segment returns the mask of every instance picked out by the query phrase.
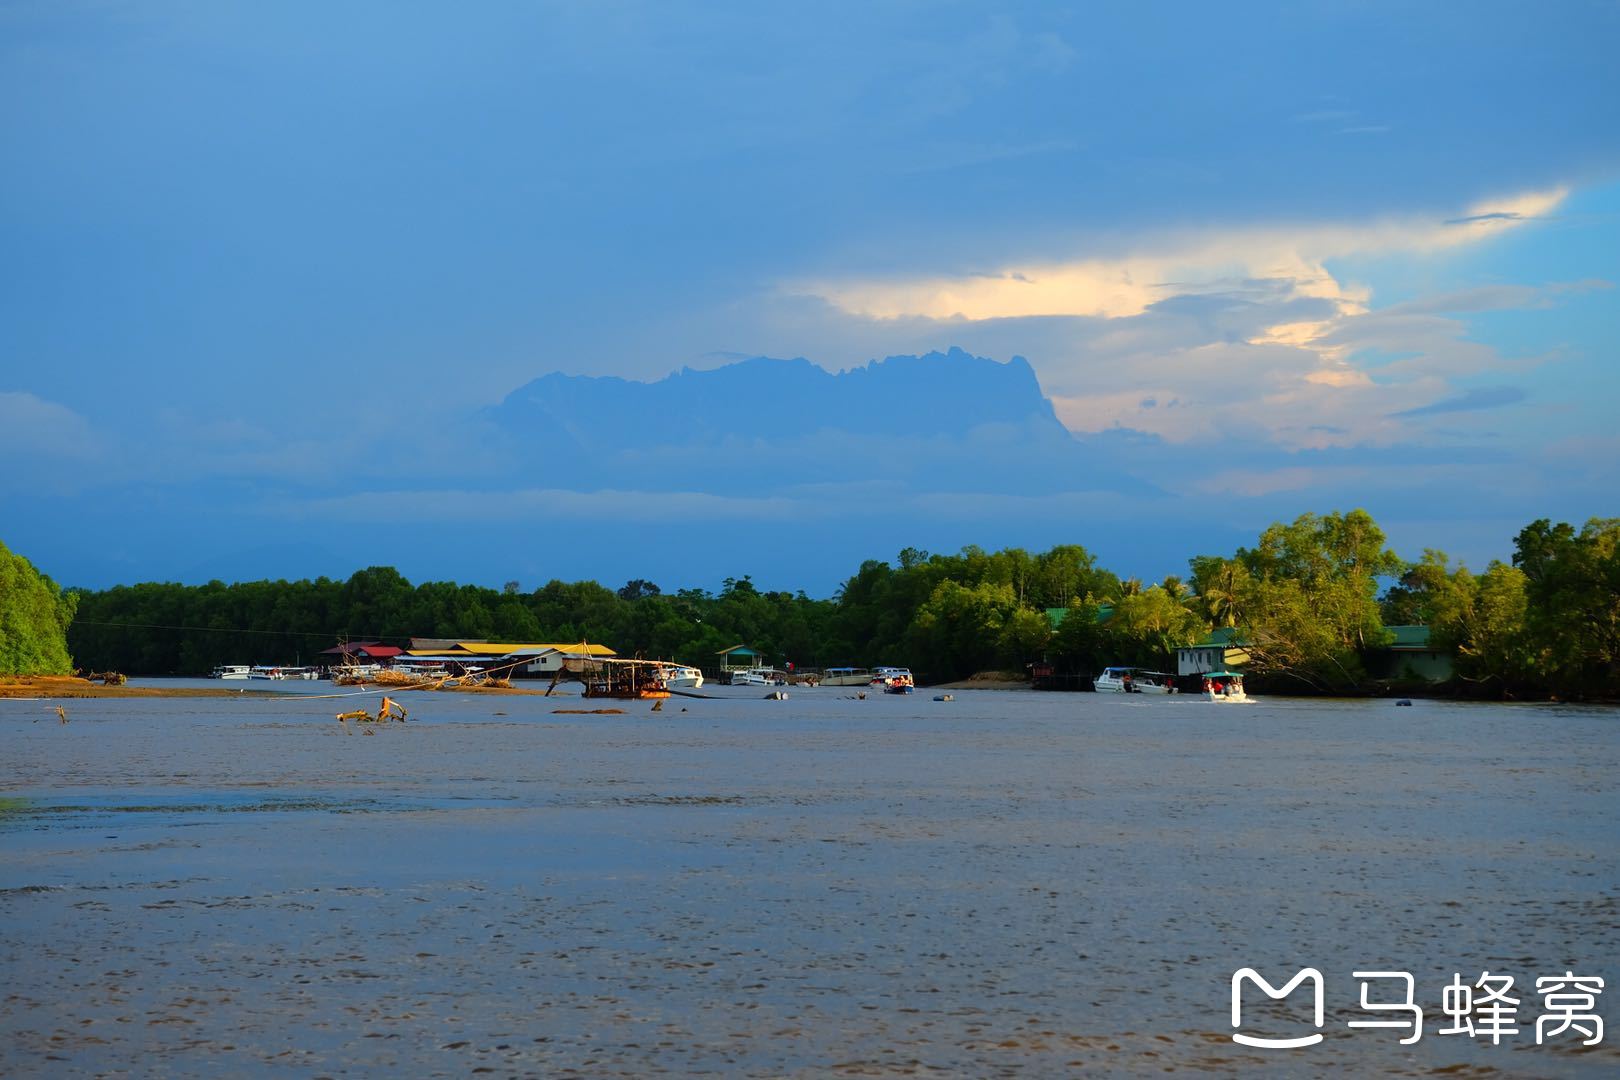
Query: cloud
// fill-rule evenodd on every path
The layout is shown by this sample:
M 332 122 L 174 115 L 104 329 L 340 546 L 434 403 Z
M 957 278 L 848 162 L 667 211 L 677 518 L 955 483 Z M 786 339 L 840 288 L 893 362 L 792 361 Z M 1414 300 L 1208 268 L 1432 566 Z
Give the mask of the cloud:
M 991 271 L 947 276 L 807 280 L 787 283 L 785 290 L 822 297 L 846 312 L 877 320 L 916 316 L 939 320 L 983 320 L 1040 316 L 1131 317 L 1197 283 L 1236 278 L 1287 282 L 1291 295 L 1331 299 L 1355 307 L 1365 304 L 1365 292 L 1338 280 L 1326 267 L 1329 260 L 1407 252 L 1433 252 L 1473 242 L 1519 225 L 1556 207 L 1567 196 L 1566 188 L 1477 203 L 1466 219 L 1475 227 L 1460 231 L 1430 217 L 1408 217 L 1356 224 L 1257 225 L 1232 229 L 1132 238 L 1129 251 L 1101 252 L 1069 261 L 1038 263 L 1011 262 Z
M 100 440 L 87 419 L 68 407 L 23 391 L 0 391 L 0 448 L 9 453 L 87 460 L 100 454 Z
M 1392 413 L 1392 417 L 1410 417 L 1491 409 L 1519 403 L 1527 399 L 1527 392 L 1517 387 L 1501 386 L 1474 388 L 1461 395 L 1423 406 Z
M 106 442 L 87 419 L 69 407 L 23 391 L 0 391 L 0 452 L 9 464 L 0 476 L 0 491 L 47 491 L 66 495 L 106 480 L 100 463 L 105 459 Z
M 983 350 L 983 338 L 997 334 L 1034 358 L 1040 378 L 1063 422 L 1077 434 L 1126 428 L 1150 433 L 1175 444 L 1256 437 L 1288 450 L 1357 445 L 1392 445 L 1407 437 L 1407 423 L 1460 398 L 1451 380 L 1484 372 L 1517 373 L 1544 362 L 1546 357 L 1512 357 L 1471 338 L 1457 314 L 1550 305 L 1558 293 L 1595 283 L 1535 287 L 1505 284 L 1461 290 L 1374 309 L 1369 289 L 1333 270 L 1339 260 L 1432 255 L 1476 245 L 1542 217 L 1566 198 L 1562 187 L 1483 201 L 1467 208 L 1468 228 L 1456 228 L 1438 213 L 1353 222 L 1267 225 L 1113 238 L 1076 259 L 1046 262 L 1012 260 L 980 273 L 826 279 L 789 283 L 784 291 L 818 299 L 845 318 L 872 329 L 931 326 Z

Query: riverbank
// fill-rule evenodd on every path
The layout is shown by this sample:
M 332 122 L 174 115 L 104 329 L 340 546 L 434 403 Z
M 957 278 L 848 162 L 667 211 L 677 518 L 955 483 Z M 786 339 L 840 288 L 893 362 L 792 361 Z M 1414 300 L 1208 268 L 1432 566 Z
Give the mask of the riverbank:
M 72 676 L 22 676 L 0 678 L 0 699 L 75 699 L 104 698 L 121 699 L 146 698 L 281 697 L 282 691 L 265 688 L 262 682 L 257 685 L 230 683 L 204 687 L 192 686 L 108 685 Z M 448 687 L 432 691 L 438 693 L 472 693 L 490 695 L 543 696 L 546 690 L 512 687 Z M 333 696 L 343 696 L 368 690 L 398 694 L 428 691 L 427 687 L 385 687 L 369 685 L 355 688 L 333 688 Z
M 954 690 L 961 689 L 1025 690 L 1031 689 L 1031 679 L 1014 672 L 987 671 L 978 673 L 964 680 L 929 685 L 928 689 Z

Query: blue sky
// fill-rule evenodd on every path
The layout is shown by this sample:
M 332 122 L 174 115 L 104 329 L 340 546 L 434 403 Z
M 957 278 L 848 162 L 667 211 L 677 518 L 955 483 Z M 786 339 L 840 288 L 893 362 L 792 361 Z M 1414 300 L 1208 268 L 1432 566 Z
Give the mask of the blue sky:
M 1367 506 L 1406 555 L 1439 546 L 1476 564 L 1509 554 L 1516 529 L 1538 516 L 1575 520 L 1617 513 L 1620 308 L 1620 5 L 1596 0 L 1555 4 L 387 4 L 55 3 L 0 7 L 0 387 L 0 538 L 65 583 L 341 574 L 384 561 L 414 577 L 533 585 L 555 576 L 712 586 L 729 573 L 825 595 L 863 559 L 914 547 L 1084 542 L 1119 572 L 1155 578 L 1301 512 Z M 705 471 L 580 490 L 566 462 L 534 461 L 522 483 L 570 498 L 482 516 L 452 496 L 504 466 L 458 422 L 547 371 L 648 379 L 750 356 L 805 357 L 831 370 L 954 346 L 1000 361 L 1026 356 L 1065 426 L 1143 490 L 1099 500 L 1097 477 L 1076 476 L 1069 497 L 1010 499 L 980 484 L 952 499 L 799 492 L 788 474 L 770 491 L 736 491 Z M 629 511 L 640 485 L 725 510 L 650 521 Z M 400 507 L 376 529 L 322 514 L 339 492 Z

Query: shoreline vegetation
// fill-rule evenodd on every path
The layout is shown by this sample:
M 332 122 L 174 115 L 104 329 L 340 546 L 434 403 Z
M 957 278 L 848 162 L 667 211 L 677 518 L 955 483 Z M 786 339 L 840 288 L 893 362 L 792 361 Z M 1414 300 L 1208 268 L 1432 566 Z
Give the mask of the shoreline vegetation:
M 1494 561 L 1478 574 L 1431 549 L 1414 562 L 1393 553 L 1371 515 L 1358 509 L 1276 523 L 1231 555 L 1193 555 L 1188 574 L 1153 583 L 1115 575 L 1077 543 L 1038 552 L 970 546 L 951 556 L 906 547 L 894 563 L 868 559 L 829 599 L 757 588 L 749 575 L 726 579 L 718 594 L 697 588 L 665 593 L 653 582 L 634 578 L 616 591 L 593 581 L 553 581 L 527 592 L 514 580 L 499 590 L 444 581 L 413 585 L 391 567 L 367 567 L 348 578 L 208 584 L 143 583 L 100 590 L 64 589 L 0 546 L 0 675 L 109 671 L 141 676 L 199 676 L 222 664 L 304 662 L 343 640 L 405 645 L 415 636 L 457 641 L 586 641 L 605 644 L 620 653 L 714 667 L 720 651 L 745 643 L 769 663 L 801 669 L 888 664 L 907 665 L 924 684 L 945 689 L 1028 684 L 1028 678 L 991 680 L 975 673 L 1047 671 L 1075 679 L 1114 664 L 1174 671 L 1175 649 L 1219 640 L 1237 650 L 1253 690 L 1270 694 L 1353 696 L 1392 694 L 1488 699 L 1620 699 L 1620 518 L 1592 519 L 1581 527 L 1538 520 L 1517 533 L 1511 563 Z M 1420 628 L 1429 651 L 1451 671 L 1442 681 L 1427 681 L 1392 652 L 1393 627 Z

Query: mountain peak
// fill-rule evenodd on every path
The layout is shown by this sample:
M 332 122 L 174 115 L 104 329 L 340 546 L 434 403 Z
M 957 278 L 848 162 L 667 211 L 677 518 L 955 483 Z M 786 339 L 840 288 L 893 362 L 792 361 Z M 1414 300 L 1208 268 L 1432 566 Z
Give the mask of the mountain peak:
M 1028 363 L 1021 356 L 1002 363 L 954 347 L 945 352 L 892 356 L 835 374 L 802 357 L 786 360 L 757 356 L 710 369 L 683 368 L 659 380 L 647 383 L 610 376 L 544 375 L 515 390 L 488 414 L 499 426 L 516 436 L 550 441 L 547 433 L 566 429 L 585 449 L 634 448 L 759 440 L 775 442 L 830 430 L 856 435 L 961 439 L 988 425 L 1021 427 L 1044 439 L 1067 436 Z

